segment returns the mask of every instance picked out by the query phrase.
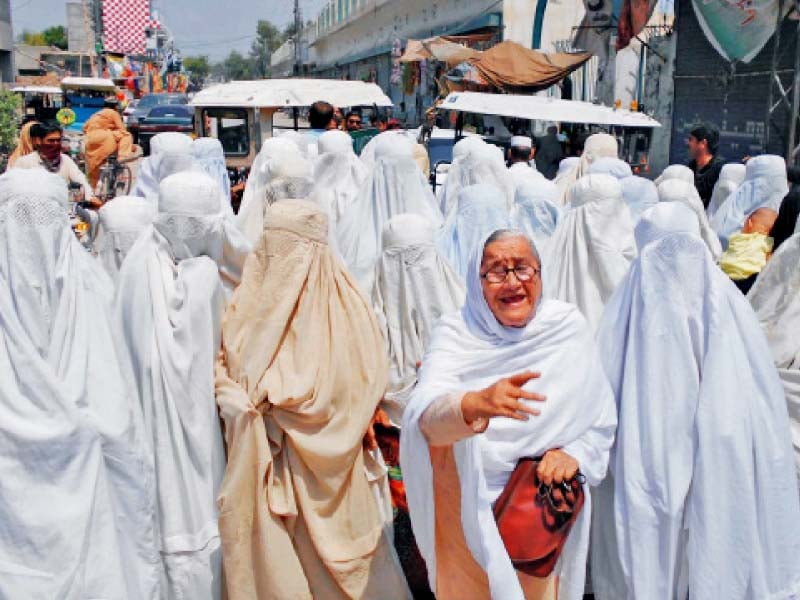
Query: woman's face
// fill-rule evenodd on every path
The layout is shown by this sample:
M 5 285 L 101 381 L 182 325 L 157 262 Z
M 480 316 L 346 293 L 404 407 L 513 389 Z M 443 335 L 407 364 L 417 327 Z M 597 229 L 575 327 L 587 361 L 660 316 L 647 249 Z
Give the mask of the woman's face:
M 541 295 L 542 287 L 540 265 L 527 239 L 521 236 L 514 236 L 495 241 L 487 245 L 484 250 L 480 271 L 483 294 L 488 306 L 495 317 L 503 326 L 520 328 L 526 326 L 534 316 L 536 305 Z

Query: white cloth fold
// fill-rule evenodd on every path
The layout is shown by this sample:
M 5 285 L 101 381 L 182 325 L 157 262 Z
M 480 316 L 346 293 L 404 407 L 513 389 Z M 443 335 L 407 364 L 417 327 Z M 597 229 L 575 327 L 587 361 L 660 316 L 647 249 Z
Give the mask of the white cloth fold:
M 113 285 L 101 266 L 77 241 L 67 220 L 67 189 L 62 179 L 43 170 L 11 170 L 0 178 L 0 433 L 0 598 L 107 598 L 156 600 L 160 598 L 153 497 L 155 484 L 152 465 L 145 452 L 141 419 L 122 369 L 110 314 Z
M 646 178 L 634 175 L 620 180 L 622 191 L 623 199 L 628 206 L 634 226 L 638 222 L 643 212 L 660 202 L 657 189 L 654 183 Z
M 620 183 L 610 175 L 594 174 L 582 177 L 572 188 L 572 208 L 565 213 L 547 244 L 547 256 L 552 257 L 552 264 L 544 265 L 542 271 L 545 295 L 576 304 L 592 326 L 596 327 L 599 322 L 606 302 L 619 282 L 623 279 L 636 253 L 630 212 L 622 199 L 622 189 Z
M 740 231 L 749 215 L 759 208 L 769 208 L 777 212 L 784 198 L 789 192 L 785 160 L 781 156 L 769 155 L 761 155 L 750 159 L 746 166 L 745 179 L 735 192 L 726 199 L 715 213 L 710 224 L 719 236 L 723 249 L 727 248 L 728 240 L 731 235 Z
M 186 157 L 192 157 L 192 140 L 189 136 L 175 132 L 165 132 L 152 137 L 150 144 L 150 155 L 144 158 L 140 163 L 135 183 L 131 191 L 131 195 L 143 197 L 150 200 L 155 211 L 157 205 L 158 189 L 161 180 L 178 170 L 185 170 L 191 168 L 193 161 L 182 158 L 175 158 L 175 156 Z M 159 156 L 165 154 L 174 155 L 162 166 Z M 181 165 L 174 165 L 179 161 Z
M 536 246 L 541 258 L 545 259 L 543 255 L 546 251 L 547 243 L 563 215 L 558 188 L 555 184 L 543 177 L 540 178 L 532 182 L 528 182 L 517 186 L 514 205 L 511 212 L 511 220 L 514 226 L 526 233 Z
M 655 185 L 658 186 L 662 183 L 669 180 L 679 180 L 694 185 L 695 183 L 694 171 L 685 165 L 676 164 L 674 165 L 670 165 L 664 169 L 662 173 L 655 180 Z
M 587 174 L 605 174 L 610 175 L 619 180 L 622 180 L 633 175 L 630 165 L 624 161 L 616 157 L 600 157 L 590 164 L 587 170 Z
M 437 572 L 433 475 L 428 444 L 419 426 L 422 415 L 431 404 L 446 395 L 484 388 L 500 379 L 528 370 L 541 371 L 541 378 L 528 383 L 525 388 L 546 394 L 549 400 L 537 406 L 542 414 L 527 421 L 494 418 L 484 433 L 461 440 L 453 446 L 461 488 L 461 523 L 452 523 L 452 527 L 461 527 L 472 556 L 487 573 L 493 600 L 524 600 L 522 589 L 499 534 L 491 508 L 520 458 L 540 455 L 557 446 L 575 458 L 591 486 L 603 479 L 616 421 L 611 391 L 600 366 L 590 327 L 574 306 L 554 300 L 539 300 L 534 318 L 522 329 L 502 327 L 491 312 L 482 294 L 479 272 L 486 235 L 474 252 L 467 280 L 467 300 L 461 311 L 443 317 L 436 328 L 423 362 L 420 379 L 405 414 L 401 447 L 401 462 L 413 529 L 421 552 L 426 561 L 431 585 L 435 585 Z M 577 600 L 583 597 L 591 502 L 587 487 L 587 502 L 569 538 L 556 568 L 562 600 Z
M 385 225 L 382 238 L 383 249 L 376 268 L 376 280 L 372 295 L 372 302 L 386 341 L 390 363 L 389 389 L 384 397 L 384 406 L 393 423 L 400 425 L 405 407 L 417 381 L 417 365 L 422 359 L 435 323 L 442 315 L 456 310 L 462 306 L 465 294 L 464 284 L 459 276 L 446 260 L 441 257 L 434 244 L 435 229 L 420 215 L 405 214 L 393 217 Z
M 658 205 L 645 214 L 636 229 L 640 253 L 628 276 L 609 302 L 597 337 L 603 362 L 615 394 L 619 412 L 617 438 L 610 464 L 612 494 L 597 499 L 598 521 L 613 526 L 595 529 L 596 549 L 617 548 L 622 577 L 614 580 L 608 568 L 594 569 L 594 563 L 615 558 L 610 553 L 593 555 L 593 580 L 598 600 L 626 598 L 714 600 L 721 598 L 742 600 L 793 598 L 800 589 L 800 510 L 783 389 L 771 360 L 767 343 L 747 302 L 714 263 L 687 208 L 673 203 Z

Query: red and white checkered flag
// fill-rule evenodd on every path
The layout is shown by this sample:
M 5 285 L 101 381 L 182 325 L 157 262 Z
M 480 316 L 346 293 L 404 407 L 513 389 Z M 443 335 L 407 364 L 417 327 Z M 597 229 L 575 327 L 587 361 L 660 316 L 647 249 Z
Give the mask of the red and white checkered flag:
M 145 30 L 150 23 L 149 0 L 103 0 L 103 27 L 105 42 L 105 50 L 112 53 L 133 54 L 141 54 L 145 52 L 146 41 L 145 36 Z

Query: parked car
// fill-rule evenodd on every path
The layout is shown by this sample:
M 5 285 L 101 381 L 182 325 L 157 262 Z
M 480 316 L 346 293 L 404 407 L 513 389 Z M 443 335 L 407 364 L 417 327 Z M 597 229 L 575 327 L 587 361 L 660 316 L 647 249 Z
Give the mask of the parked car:
M 192 137 L 194 133 L 194 109 L 186 105 L 162 105 L 152 108 L 145 118 L 141 119 L 139 123 L 139 144 L 142 148 L 145 155 L 149 154 L 150 139 L 157 134 L 165 132 L 176 132 L 183 133 Z
M 184 94 L 168 93 L 160 94 L 148 94 L 144 96 L 139 100 L 135 109 L 128 117 L 127 124 L 128 130 L 132 133 L 135 143 L 138 143 L 140 121 L 146 117 L 152 108 L 161 105 L 182 105 L 188 103 L 188 96 Z

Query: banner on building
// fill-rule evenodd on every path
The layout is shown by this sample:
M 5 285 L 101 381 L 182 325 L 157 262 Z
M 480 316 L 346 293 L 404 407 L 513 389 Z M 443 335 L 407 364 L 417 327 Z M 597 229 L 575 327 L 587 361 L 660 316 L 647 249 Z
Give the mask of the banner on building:
M 596 56 L 602 61 L 608 58 L 611 34 L 616 31 L 616 27 L 612 24 L 614 20 L 614 0 L 584 0 L 585 16 L 578 29 L 574 42 L 575 49 L 587 51 Z
M 144 54 L 146 46 L 146 30 L 150 23 L 149 0 L 103 0 L 102 7 L 104 46 L 106 51 L 119 54 Z
M 659 0 L 623 0 L 622 7 L 620 14 L 618 23 L 616 49 L 620 50 L 628 46 L 631 40 L 641 33 L 647 24 Z
M 729 61 L 740 61 L 748 63 L 761 51 L 775 31 L 779 6 L 779 0 L 691 0 L 695 14 L 706 37 L 717 52 Z M 790 8 L 793 2 L 785 1 L 786 13 Z

